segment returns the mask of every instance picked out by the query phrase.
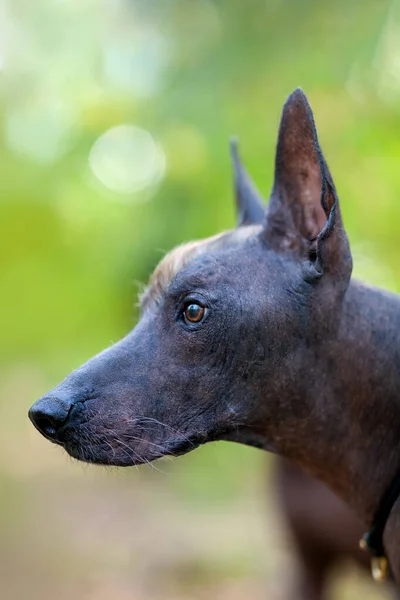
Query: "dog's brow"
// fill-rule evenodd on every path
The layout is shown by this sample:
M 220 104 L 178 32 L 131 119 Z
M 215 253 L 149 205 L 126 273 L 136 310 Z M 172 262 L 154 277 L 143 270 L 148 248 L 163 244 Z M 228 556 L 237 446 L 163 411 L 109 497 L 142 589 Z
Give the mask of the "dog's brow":
M 214 248 L 238 242 L 255 234 L 260 226 L 249 226 L 239 228 L 221 233 L 202 240 L 194 241 L 176 247 L 165 256 L 158 265 L 150 279 L 146 289 L 140 298 L 142 309 L 147 307 L 150 303 L 158 303 L 175 276 L 194 258 Z
M 223 237 L 226 233 L 222 233 L 203 240 L 194 241 L 183 244 L 175 248 L 166 255 L 160 262 L 151 276 L 147 287 L 140 299 L 142 307 L 143 308 L 154 302 L 157 303 L 177 273 L 183 269 L 193 258 L 203 253 L 216 241 Z

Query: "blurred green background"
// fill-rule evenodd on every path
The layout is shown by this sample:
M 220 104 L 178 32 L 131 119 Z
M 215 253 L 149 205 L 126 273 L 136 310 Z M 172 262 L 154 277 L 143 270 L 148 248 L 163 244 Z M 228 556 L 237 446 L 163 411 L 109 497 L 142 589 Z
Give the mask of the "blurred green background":
M 228 152 L 229 136 L 238 134 L 245 162 L 266 198 L 271 186 L 275 141 L 282 103 L 297 85 L 305 90 L 313 107 L 322 144 L 337 185 L 355 259 L 357 276 L 400 292 L 397 249 L 400 226 L 400 1 L 336 0 L 329 3 L 288 0 L 9 0 L 0 13 L 0 258 L 1 262 L 0 491 L 0 597 L 8 600 L 173 599 L 284 598 L 292 573 L 289 542 L 283 535 L 273 491 L 268 485 L 269 459 L 259 451 L 230 444 L 213 444 L 177 461 L 163 460 L 152 466 L 122 471 L 82 466 L 40 438 L 26 418 L 29 405 L 78 365 L 124 334 L 136 323 L 136 295 L 165 251 L 183 241 L 211 235 L 234 225 L 232 178 Z M 379 598 L 384 594 L 360 575 L 346 573 L 335 586 L 337 598 Z

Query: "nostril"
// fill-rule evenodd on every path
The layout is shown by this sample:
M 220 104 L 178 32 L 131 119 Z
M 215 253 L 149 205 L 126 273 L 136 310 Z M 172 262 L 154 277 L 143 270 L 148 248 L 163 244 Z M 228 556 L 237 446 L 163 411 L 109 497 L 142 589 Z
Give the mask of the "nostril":
M 57 436 L 58 432 L 65 423 L 68 417 L 70 408 L 72 404 L 68 404 L 59 400 L 61 399 L 48 396 L 41 399 L 30 408 L 29 417 L 36 429 L 44 436 L 51 441 L 57 441 Z
M 33 421 L 34 424 L 40 432 L 47 437 L 51 438 L 55 437 L 57 430 L 56 424 L 50 417 L 42 415 L 43 416 L 37 416 Z

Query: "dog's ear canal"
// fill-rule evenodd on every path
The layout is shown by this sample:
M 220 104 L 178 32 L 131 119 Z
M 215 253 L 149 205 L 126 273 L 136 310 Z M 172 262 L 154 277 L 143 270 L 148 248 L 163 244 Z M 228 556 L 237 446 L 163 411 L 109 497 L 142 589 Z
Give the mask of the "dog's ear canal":
M 231 139 L 230 147 L 231 156 L 233 167 L 237 214 L 237 226 L 260 224 L 264 221 L 265 209 L 263 201 L 242 164 L 238 152 L 238 144 L 236 139 Z
M 294 254 L 300 259 L 310 259 L 320 271 L 343 271 L 343 277 L 351 267 L 351 260 L 348 242 L 343 227 L 335 187 L 318 142 L 317 133 L 311 108 L 305 94 L 298 88 L 289 97 L 283 109 L 277 143 L 275 167 L 275 178 L 267 212 L 263 236 L 268 245 L 276 251 Z

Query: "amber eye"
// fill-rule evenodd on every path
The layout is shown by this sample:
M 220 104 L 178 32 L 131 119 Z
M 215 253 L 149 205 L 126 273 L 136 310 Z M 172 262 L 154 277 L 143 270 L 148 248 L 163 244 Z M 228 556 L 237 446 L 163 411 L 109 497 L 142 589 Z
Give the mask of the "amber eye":
M 192 323 L 197 323 L 201 321 L 205 313 L 205 308 L 199 304 L 193 303 L 189 303 L 186 307 L 184 311 L 184 317 L 187 322 Z

